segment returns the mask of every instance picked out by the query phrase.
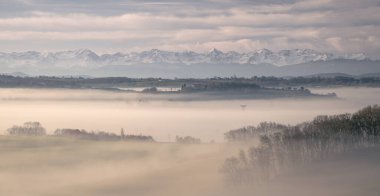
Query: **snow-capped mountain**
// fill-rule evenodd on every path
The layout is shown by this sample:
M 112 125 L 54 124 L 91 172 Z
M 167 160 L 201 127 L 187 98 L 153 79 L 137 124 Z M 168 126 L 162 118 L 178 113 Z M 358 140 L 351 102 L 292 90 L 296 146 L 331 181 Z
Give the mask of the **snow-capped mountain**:
M 87 67 L 96 68 L 113 65 L 126 65 L 149 64 L 183 64 L 187 65 L 198 64 L 249 64 L 253 65 L 264 64 L 269 64 L 277 66 L 281 66 L 320 61 L 325 61 L 337 59 L 364 60 L 368 58 L 363 54 L 354 54 L 339 56 L 328 53 L 319 52 L 314 50 L 306 49 L 283 50 L 276 52 L 266 49 L 259 50 L 247 53 L 239 53 L 234 51 L 224 52 L 214 49 L 204 53 L 199 53 L 191 51 L 177 52 L 173 52 L 154 49 L 148 51 L 128 53 L 119 53 L 99 55 L 90 50 L 85 49 L 77 50 L 56 52 L 42 53 L 33 51 L 14 53 L 0 53 L 0 66 L 5 66 L 9 68 L 22 67 L 26 66 L 72 68 L 83 68 Z

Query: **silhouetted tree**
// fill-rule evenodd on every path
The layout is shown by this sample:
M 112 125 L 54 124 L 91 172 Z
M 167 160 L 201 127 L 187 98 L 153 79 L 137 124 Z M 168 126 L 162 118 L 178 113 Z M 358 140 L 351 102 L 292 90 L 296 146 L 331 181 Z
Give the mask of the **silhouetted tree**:
M 182 137 L 176 136 L 176 141 L 177 143 L 181 143 L 192 144 L 201 143 L 201 140 L 198 138 L 196 138 L 189 136 Z
M 70 137 L 81 139 L 95 140 L 99 140 L 106 141 L 106 140 L 111 141 L 121 140 L 128 141 L 136 141 L 149 142 L 153 142 L 154 140 L 151 136 L 137 135 L 124 135 L 124 131 L 122 128 L 121 132 L 120 136 L 116 134 L 102 131 L 94 132 L 87 132 L 86 130 L 72 129 L 57 129 L 53 134 L 57 136 Z
M 35 136 L 39 136 L 46 135 L 46 131 L 39 122 L 26 122 L 21 126 L 14 126 L 8 129 L 7 130 L 8 134 L 11 135 L 16 135 Z
M 287 126 L 274 123 L 262 123 L 255 127 L 244 128 L 231 131 L 225 134 L 227 141 L 249 141 L 253 139 L 259 139 L 259 145 L 249 148 L 247 154 L 240 152 L 238 156 L 226 160 L 221 171 L 234 180 L 245 179 L 256 181 L 260 181 L 269 179 L 281 172 L 288 170 L 296 169 L 303 165 L 307 164 L 316 160 L 321 160 L 336 154 L 348 151 L 353 149 L 369 147 L 379 144 L 380 138 L 380 107 L 376 105 L 366 107 L 353 114 L 346 114 L 327 116 L 318 116 L 312 121 L 299 124 L 295 126 Z M 242 175 L 246 177 L 239 178 L 235 175 Z M 241 174 L 241 170 L 248 173 Z M 250 178 L 245 176 L 250 174 Z

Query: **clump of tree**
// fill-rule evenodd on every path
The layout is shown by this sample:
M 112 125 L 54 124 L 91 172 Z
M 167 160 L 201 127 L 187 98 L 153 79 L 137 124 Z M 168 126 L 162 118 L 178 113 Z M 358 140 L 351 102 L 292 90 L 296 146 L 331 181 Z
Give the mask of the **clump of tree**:
M 102 131 L 98 131 L 98 132 L 91 131 L 89 132 L 85 130 L 73 129 L 57 129 L 54 133 L 55 136 L 65 137 L 69 137 L 81 139 L 91 140 L 112 141 L 117 141 L 121 140 L 126 141 L 137 141 L 148 142 L 152 142 L 155 140 L 151 137 L 153 136 L 135 135 L 125 135 L 123 130 L 122 130 L 120 135 L 118 135 L 114 133 L 110 133 Z
M 155 87 L 148 87 L 150 88 L 145 88 L 141 91 L 144 93 L 157 93 L 158 91 L 159 90 Z
M 250 141 L 253 139 L 263 135 L 267 135 L 282 131 L 283 130 L 287 128 L 289 126 L 287 126 L 273 122 L 262 122 L 257 126 L 250 126 L 241 128 L 234 130 L 228 131 L 230 132 L 225 133 L 225 139 L 228 141 L 232 142 L 237 141 L 237 142 L 246 141 Z
M 241 150 L 238 156 L 227 159 L 221 169 L 228 179 L 238 183 L 244 182 L 261 181 L 270 179 L 280 173 L 286 171 L 299 168 L 314 161 L 325 159 L 333 155 L 349 151 L 354 149 L 371 147 L 380 143 L 380 107 L 376 105 L 366 107 L 353 114 L 346 114 L 327 116 L 318 116 L 312 121 L 299 124 L 295 126 L 288 126 L 270 123 L 261 124 L 257 127 L 245 128 L 231 131 L 226 134 L 226 139 L 230 141 L 245 141 L 257 138 L 259 141 L 259 145 L 254 146 L 245 151 Z
M 21 126 L 16 126 L 16 125 L 6 130 L 9 135 L 28 136 L 41 136 L 46 135 L 46 131 L 44 127 L 42 127 L 41 123 L 37 122 L 26 122 Z
M 177 143 L 188 144 L 197 144 L 201 143 L 201 140 L 199 138 L 195 138 L 190 136 L 180 137 L 181 136 L 176 136 L 176 141 Z

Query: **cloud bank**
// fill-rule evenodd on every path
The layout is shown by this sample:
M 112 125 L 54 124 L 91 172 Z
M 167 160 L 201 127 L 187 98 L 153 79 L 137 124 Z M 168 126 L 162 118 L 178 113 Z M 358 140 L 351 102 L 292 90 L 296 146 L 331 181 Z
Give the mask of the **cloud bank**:
M 10 1 L 0 0 L 0 51 L 20 51 L 31 50 L 52 51 L 83 48 L 89 48 L 101 53 L 120 51 L 125 52 L 146 50 L 153 48 L 168 50 L 186 50 L 205 51 L 215 47 L 225 51 L 233 50 L 243 52 L 265 48 L 273 50 L 301 48 L 309 48 L 325 52 L 342 53 L 365 53 L 371 57 L 378 59 L 380 55 L 380 3 L 376 0 L 365 0 L 361 1 L 347 0 L 310 0 L 304 1 L 284 0 L 256 1 L 241 0 L 237 1 L 227 0 L 201 0 L 189 2 L 185 1 L 140 1 L 122 0 L 104 1 L 96 0 L 92 1 L 86 0 L 79 1 L 69 0 L 22 0 Z

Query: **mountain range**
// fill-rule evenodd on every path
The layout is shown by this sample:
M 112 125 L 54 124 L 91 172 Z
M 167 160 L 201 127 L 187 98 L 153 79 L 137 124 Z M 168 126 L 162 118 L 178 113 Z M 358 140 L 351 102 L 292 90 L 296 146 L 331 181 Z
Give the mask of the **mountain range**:
M 246 53 L 241 53 L 233 51 L 225 52 L 215 49 L 203 53 L 199 53 L 191 51 L 173 52 L 154 49 L 148 51 L 127 53 L 121 53 L 105 54 L 99 55 L 92 51 L 87 49 L 74 50 L 55 52 L 38 52 L 34 51 L 6 53 L 0 52 L 0 64 L 1 72 L 5 73 L 16 72 L 21 72 L 32 75 L 80 75 L 103 76 L 151 77 L 211 77 L 218 76 L 222 77 L 235 76 L 251 77 L 255 75 L 259 76 L 263 75 L 268 76 L 294 76 L 309 75 L 325 73 L 338 73 L 356 75 L 380 72 L 380 61 L 370 59 L 363 54 L 337 55 L 317 51 L 309 49 L 302 49 L 282 50 L 275 52 L 267 49 L 263 49 Z

